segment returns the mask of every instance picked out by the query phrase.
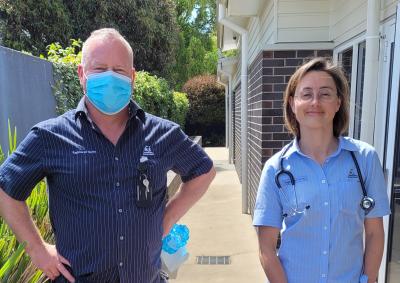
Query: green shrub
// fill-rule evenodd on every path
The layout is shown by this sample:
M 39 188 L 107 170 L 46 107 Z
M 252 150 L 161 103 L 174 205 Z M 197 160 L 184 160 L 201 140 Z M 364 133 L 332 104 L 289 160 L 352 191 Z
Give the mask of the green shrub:
M 135 87 L 133 95 L 134 99 L 145 111 L 163 118 L 165 118 L 173 121 L 184 127 L 185 119 L 188 109 L 188 101 L 186 95 L 183 93 L 175 93 L 170 89 L 166 80 L 142 71 L 136 73 Z
M 186 118 L 189 108 L 189 101 L 186 94 L 181 92 L 173 92 L 173 106 L 171 110 L 170 119 L 175 122 L 179 124 L 184 129 L 185 122 Z
M 4 160 L 5 157 L 1 146 L 0 144 L 0 166 Z
M 215 76 L 209 75 L 203 75 L 201 76 L 197 76 L 186 82 L 182 89 L 188 95 L 189 103 L 190 105 L 185 128 L 188 134 L 193 135 L 199 135 L 203 136 L 203 141 L 205 145 L 216 146 L 220 146 L 224 144 L 225 126 L 225 99 L 223 86 L 217 83 Z
M 173 102 L 173 96 L 168 84 L 166 80 L 150 74 L 144 71 L 140 71 L 136 73 L 136 77 L 134 91 L 133 95 L 135 100 L 145 111 L 163 118 L 169 118 L 169 110 L 171 109 Z
M 56 112 L 60 115 L 71 109 L 75 108 L 80 100 L 83 94 L 77 73 L 77 67 L 81 60 L 81 51 L 82 41 L 80 40 L 71 39 L 71 45 L 64 49 L 58 42 L 50 44 L 47 48 L 47 59 L 53 63 L 54 71 L 54 85 L 52 86 L 54 95 L 56 99 Z

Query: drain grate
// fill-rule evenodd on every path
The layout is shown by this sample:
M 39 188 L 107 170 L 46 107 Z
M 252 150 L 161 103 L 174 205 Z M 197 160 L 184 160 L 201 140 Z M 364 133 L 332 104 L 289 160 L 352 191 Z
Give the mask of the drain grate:
M 231 260 L 230 256 L 197 256 L 196 259 L 196 263 L 202 265 L 227 265 L 231 264 Z

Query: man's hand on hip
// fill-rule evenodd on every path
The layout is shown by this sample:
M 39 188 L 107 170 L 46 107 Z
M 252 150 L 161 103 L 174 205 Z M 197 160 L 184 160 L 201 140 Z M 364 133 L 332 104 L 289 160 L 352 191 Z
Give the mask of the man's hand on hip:
M 34 265 L 39 269 L 43 271 L 43 272 L 49 279 L 54 280 L 61 274 L 70 282 L 75 282 L 74 278 L 69 271 L 65 268 L 64 264 L 70 266 L 69 261 L 59 254 L 56 249 L 55 245 L 44 243 L 44 244 L 30 251 L 29 254 Z

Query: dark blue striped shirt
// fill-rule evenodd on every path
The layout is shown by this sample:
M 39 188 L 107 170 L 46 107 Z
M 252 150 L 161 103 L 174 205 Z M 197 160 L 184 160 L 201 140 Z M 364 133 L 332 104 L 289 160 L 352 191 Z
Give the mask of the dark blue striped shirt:
M 108 271 L 119 274 L 120 282 L 161 282 L 159 274 L 163 216 L 166 200 L 167 171 L 172 170 L 181 175 L 183 183 L 209 171 L 213 163 L 200 146 L 193 143 L 182 131 L 177 124 L 146 113 L 133 102 L 129 104 L 130 117 L 124 132 L 115 146 L 107 139 L 90 119 L 83 98 L 75 110 L 70 111 L 59 117 L 36 124 L 14 152 L 0 168 L 0 185 L 8 195 L 18 200 L 25 200 L 39 181 L 46 176 L 48 188 L 50 216 L 56 239 L 57 251 L 71 262 L 73 272 L 77 276 Z M 154 202 L 150 207 L 142 208 L 136 205 L 139 160 L 144 154 L 148 159 L 148 174 Z

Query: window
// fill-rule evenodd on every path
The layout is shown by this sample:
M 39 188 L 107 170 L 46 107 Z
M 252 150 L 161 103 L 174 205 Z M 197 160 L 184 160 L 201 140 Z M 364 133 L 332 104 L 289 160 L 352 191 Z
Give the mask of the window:
M 358 44 L 357 70 L 357 74 L 355 99 L 354 120 L 354 125 L 353 136 L 356 140 L 360 138 L 361 125 L 362 111 L 363 93 L 364 79 L 365 63 L 366 45 L 365 41 Z
M 339 54 L 339 60 L 342 67 L 344 71 L 349 84 L 349 89 L 351 89 L 351 82 L 352 68 L 353 52 L 353 48 L 350 48 L 340 53 Z
M 338 54 L 338 60 L 340 63 L 340 64 L 344 71 L 344 73 L 347 79 L 349 87 L 349 91 L 351 88 L 352 68 L 353 58 L 353 47 L 351 47 Z M 347 131 L 342 134 L 346 136 L 348 135 L 348 131 Z

